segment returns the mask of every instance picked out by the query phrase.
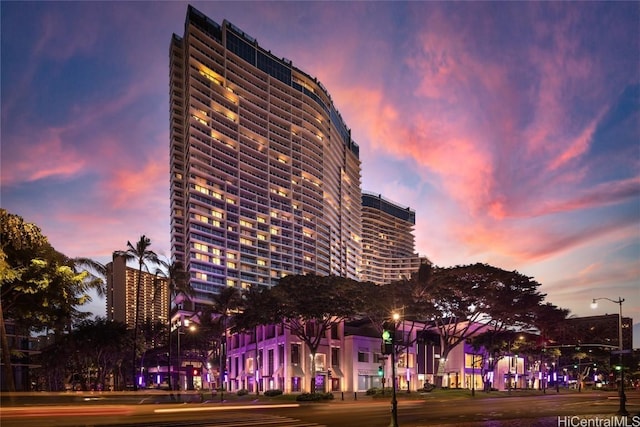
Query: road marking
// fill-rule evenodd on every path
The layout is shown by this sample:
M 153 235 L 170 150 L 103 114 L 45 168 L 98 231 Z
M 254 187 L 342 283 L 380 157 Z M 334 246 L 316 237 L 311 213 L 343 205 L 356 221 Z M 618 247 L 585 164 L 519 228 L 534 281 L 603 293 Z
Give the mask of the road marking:
M 168 413 L 191 412 L 221 411 L 230 410 L 262 409 L 283 408 L 292 408 L 299 407 L 299 404 L 277 404 L 273 405 L 246 405 L 224 406 L 214 406 L 192 407 L 183 407 L 169 408 L 155 409 L 153 413 Z

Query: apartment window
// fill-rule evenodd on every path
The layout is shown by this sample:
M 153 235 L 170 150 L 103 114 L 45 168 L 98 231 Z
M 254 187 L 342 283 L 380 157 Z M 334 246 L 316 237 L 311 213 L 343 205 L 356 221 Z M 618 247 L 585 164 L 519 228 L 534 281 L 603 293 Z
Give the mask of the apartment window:
M 331 338 L 334 339 L 339 339 L 339 330 L 338 332 L 339 325 L 337 324 L 332 324 L 331 327 Z
M 268 373 L 267 371 L 268 376 L 273 376 L 274 370 L 274 351 L 273 349 L 269 349 L 268 352 Z
M 341 366 L 340 365 L 340 349 L 334 346 L 331 350 L 331 365 L 337 367 Z
M 291 344 L 291 363 L 294 364 L 300 364 L 300 359 L 301 355 L 300 352 L 301 348 L 300 344 Z
M 284 364 L 285 354 L 285 347 L 283 344 L 279 344 L 281 345 L 278 345 L 278 364 L 280 365 Z
M 369 355 L 368 351 L 364 352 L 366 351 L 359 350 L 358 353 L 358 362 L 368 363 L 369 361 Z

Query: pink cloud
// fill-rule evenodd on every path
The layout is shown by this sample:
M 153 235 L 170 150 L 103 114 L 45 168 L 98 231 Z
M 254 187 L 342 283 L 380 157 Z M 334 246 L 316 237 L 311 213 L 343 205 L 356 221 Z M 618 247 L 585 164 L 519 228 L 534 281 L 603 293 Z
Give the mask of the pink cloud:
M 145 208 L 143 207 L 149 204 L 150 199 L 154 199 L 160 192 L 163 202 L 167 198 L 167 194 L 165 186 L 166 179 L 168 175 L 168 163 L 164 155 L 158 158 L 148 160 L 146 163 L 133 167 L 128 166 L 116 168 L 100 186 L 105 195 L 105 204 L 112 210 L 117 210 L 124 207 L 128 209 Z
M 66 146 L 64 139 L 64 128 L 50 128 L 36 132 L 41 139 L 33 142 L 31 129 L 23 136 L 17 137 L 20 141 L 15 140 L 3 149 L 5 158 L 10 158 L 12 160 L 3 162 L 2 173 L 2 179 L 3 185 L 10 186 L 22 182 L 29 182 L 47 178 L 68 178 L 82 172 L 87 163 L 80 153 L 72 147 Z

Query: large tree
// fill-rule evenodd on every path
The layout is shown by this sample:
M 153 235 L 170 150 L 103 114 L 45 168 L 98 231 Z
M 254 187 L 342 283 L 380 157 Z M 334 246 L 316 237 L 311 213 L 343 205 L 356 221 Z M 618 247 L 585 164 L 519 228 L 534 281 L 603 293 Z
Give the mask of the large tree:
M 305 343 L 311 356 L 311 377 L 310 392 L 315 393 L 315 376 L 316 370 L 315 357 L 319 346 L 331 328 L 356 314 L 363 305 L 362 294 L 360 290 L 360 283 L 353 280 L 336 276 L 322 276 L 310 274 L 308 275 L 292 275 L 282 278 L 277 285 L 272 288 L 274 299 L 278 302 L 272 307 L 275 311 L 273 318 L 278 318 L 282 320 L 285 328 Z
M 225 387 L 225 379 L 227 343 L 227 328 L 229 327 L 228 320 L 233 313 L 237 313 L 241 303 L 241 295 L 239 290 L 234 287 L 225 287 L 212 297 L 212 314 L 216 316 L 221 326 L 222 336 L 220 337 L 219 354 L 220 363 L 219 372 L 219 386 L 223 391 Z
M 5 386 L 10 390 L 15 390 L 11 366 L 10 351 L 6 334 L 5 323 L 7 319 L 18 320 L 16 326 L 24 335 L 43 330 L 51 330 L 57 334 L 69 329 L 73 321 L 87 317 L 76 308 L 90 301 L 89 291 L 94 284 L 89 280 L 87 272 L 76 272 L 73 261 L 53 248 L 37 226 L 26 222 L 19 216 L 0 208 L 0 240 L 1 244 L 0 281 L 0 331 L 2 347 Z
M 115 382 L 120 382 L 121 368 L 126 361 L 126 350 L 131 339 L 131 332 L 123 322 L 109 321 L 102 317 L 84 320 L 74 326 L 73 330 L 42 349 L 38 359 L 41 367 L 38 371 L 39 384 L 42 388 L 52 391 L 64 390 L 65 383 L 77 383 L 84 390 L 91 388 L 99 389 L 106 384 L 108 378 L 113 378 Z
M 428 277 L 428 282 L 421 287 L 425 317 L 429 318 L 441 337 L 442 352 L 440 360 L 439 373 L 443 372 L 445 362 L 451 350 L 471 337 L 488 329 L 499 331 L 510 329 L 521 329 L 535 326 L 536 312 L 546 296 L 538 291 L 539 283 L 515 271 L 507 271 L 490 265 L 477 263 L 476 264 L 443 268 L 434 267 L 432 273 L 423 277 Z M 442 379 L 440 374 L 438 381 Z
M 241 299 L 240 309 L 238 314 L 234 316 L 234 324 L 232 332 L 237 333 L 243 332 L 246 333 L 252 333 L 254 337 L 256 367 L 259 366 L 259 343 L 257 331 L 260 326 L 266 325 L 274 322 L 277 320 L 272 318 L 270 314 L 276 302 L 269 288 L 260 286 L 253 286 L 242 292 Z M 259 385 L 257 381 L 255 383 L 255 394 L 259 395 Z
M 133 321 L 133 329 L 132 360 L 132 372 L 133 390 L 137 391 L 136 370 L 137 340 L 139 317 L 139 306 L 141 287 L 143 269 L 149 272 L 149 264 L 159 264 L 159 259 L 156 253 L 150 249 L 151 245 L 151 240 L 143 234 L 134 246 L 130 241 L 127 241 L 127 250 L 116 252 L 120 256 L 124 256 L 127 261 L 135 261 L 138 265 L 138 273 L 136 287 L 136 292 L 135 313 Z

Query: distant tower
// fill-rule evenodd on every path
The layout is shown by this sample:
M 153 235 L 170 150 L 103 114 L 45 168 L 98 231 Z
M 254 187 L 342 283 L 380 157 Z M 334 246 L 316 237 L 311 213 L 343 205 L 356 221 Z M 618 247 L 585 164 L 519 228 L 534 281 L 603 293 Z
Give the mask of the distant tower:
M 137 294 L 136 289 L 138 281 L 138 269 L 127 267 L 125 257 L 114 254 L 112 262 L 107 264 L 107 292 L 106 301 L 107 307 L 106 311 L 108 320 L 117 320 L 125 323 L 133 329 L 135 315 Z M 143 271 L 140 291 L 139 314 L 139 325 L 148 319 L 152 322 L 167 322 L 168 300 L 168 284 L 166 279 Z
M 183 37 L 173 34 L 170 46 L 170 132 L 171 252 L 173 259 L 183 262 L 196 292 L 195 302 L 205 302 L 223 286 L 245 288 L 254 285 L 271 286 L 284 275 L 313 273 L 358 279 L 361 259 L 361 205 L 359 149 L 326 90 L 319 81 L 293 66 L 291 61 L 278 58 L 258 45 L 257 41 L 227 21 L 218 24 L 189 5 Z
M 428 263 L 428 259 L 420 256 L 414 252 L 414 240 L 415 212 L 407 207 L 402 207 L 378 195 L 362 192 L 362 222 L 363 232 L 362 239 L 363 249 L 361 275 L 361 281 L 369 281 L 379 284 L 387 283 L 405 278 L 409 279 L 413 273 L 417 272 L 421 264 Z

